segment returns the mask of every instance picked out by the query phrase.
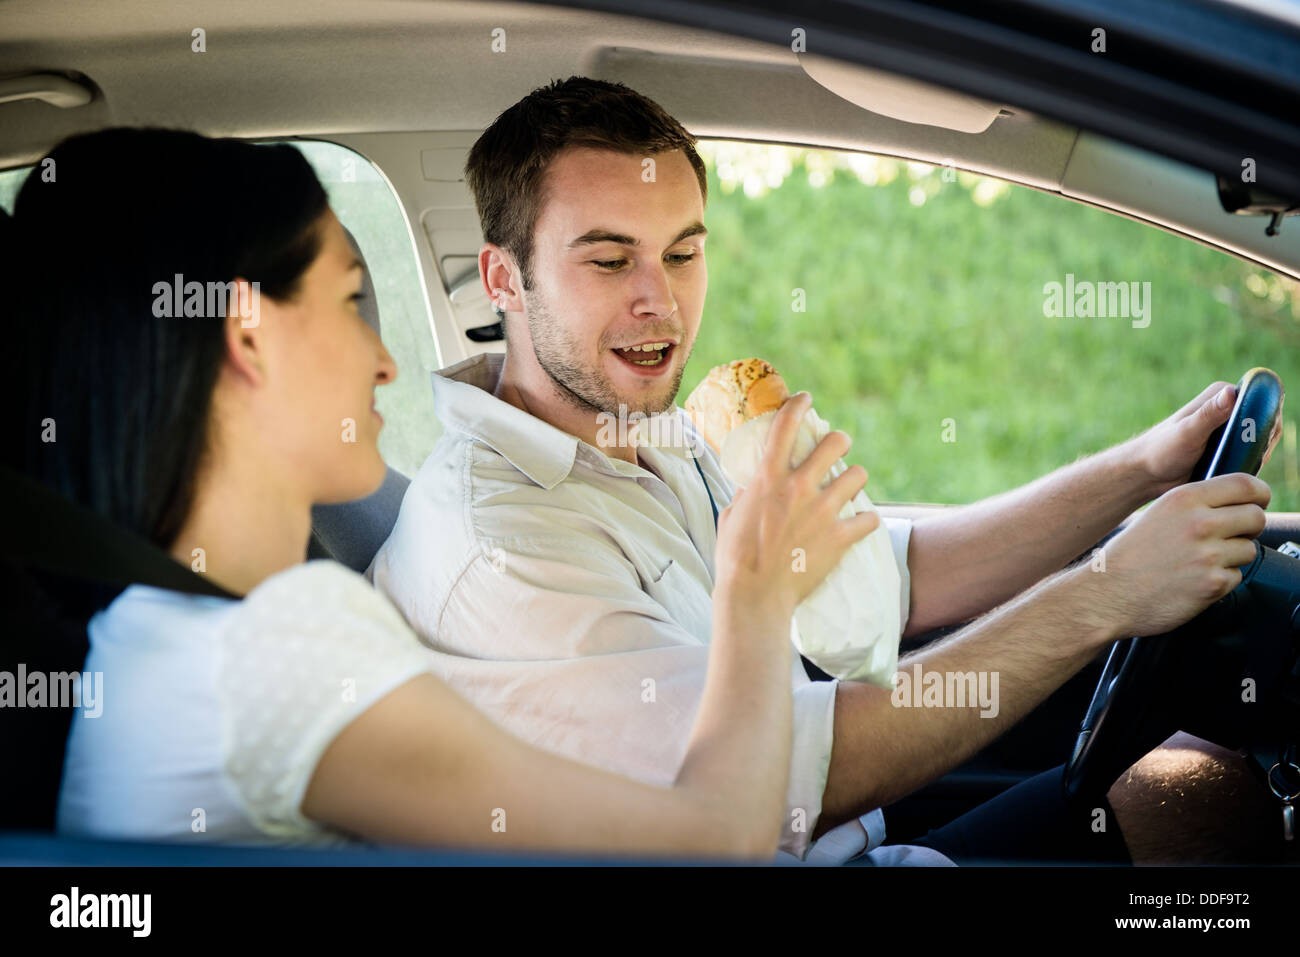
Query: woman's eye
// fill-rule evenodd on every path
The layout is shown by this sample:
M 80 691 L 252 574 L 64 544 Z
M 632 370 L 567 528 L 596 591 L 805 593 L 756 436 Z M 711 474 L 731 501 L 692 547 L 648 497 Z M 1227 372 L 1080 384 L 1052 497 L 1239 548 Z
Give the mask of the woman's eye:
M 684 265 L 690 263 L 695 257 L 694 252 L 689 254 L 678 254 L 670 255 L 668 258 L 679 265 Z
M 363 300 L 366 298 L 362 292 L 359 291 L 349 296 L 349 300 L 354 302 L 358 302 Z

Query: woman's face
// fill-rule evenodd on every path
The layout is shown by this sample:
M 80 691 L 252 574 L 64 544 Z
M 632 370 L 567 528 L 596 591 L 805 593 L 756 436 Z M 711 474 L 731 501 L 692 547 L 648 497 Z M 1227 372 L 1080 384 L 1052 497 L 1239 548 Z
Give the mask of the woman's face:
M 384 421 L 374 407 L 374 387 L 393 381 L 398 373 L 393 359 L 358 310 L 357 300 L 364 272 L 335 214 L 328 209 L 320 221 L 321 242 L 318 256 L 303 275 L 297 297 L 290 303 L 273 302 L 264 297 L 260 303 L 258 329 L 264 342 L 265 375 L 256 413 L 270 426 L 271 452 L 287 455 L 285 481 L 300 482 L 313 503 L 335 503 L 360 498 L 374 491 L 382 482 L 386 471 L 376 443 Z

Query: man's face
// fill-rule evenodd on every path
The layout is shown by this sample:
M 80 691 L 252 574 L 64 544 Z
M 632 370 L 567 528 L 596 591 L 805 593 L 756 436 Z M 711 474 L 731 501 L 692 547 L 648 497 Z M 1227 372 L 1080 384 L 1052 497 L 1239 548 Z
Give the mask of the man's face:
M 620 403 L 630 413 L 656 414 L 672 408 L 699 326 L 708 282 L 704 259 L 703 201 L 696 175 L 682 150 L 645 157 L 588 148 L 571 148 L 556 156 L 546 173 L 546 199 L 534 232 L 533 289 L 522 293 L 531 345 L 543 370 L 550 376 L 564 400 L 584 410 L 618 415 Z M 669 344 L 657 350 L 631 350 L 652 343 Z M 654 159 L 651 179 L 646 160 Z

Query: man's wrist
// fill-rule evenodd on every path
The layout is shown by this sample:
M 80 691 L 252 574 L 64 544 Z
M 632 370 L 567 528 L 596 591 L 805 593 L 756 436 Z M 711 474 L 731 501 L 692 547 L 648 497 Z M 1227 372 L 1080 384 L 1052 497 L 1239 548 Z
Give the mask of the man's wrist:
M 1131 490 L 1134 509 L 1155 499 L 1171 488 L 1176 486 L 1178 482 L 1163 482 L 1154 475 L 1147 450 L 1146 432 L 1102 453 L 1109 455 L 1112 468 L 1122 486 Z
M 1123 505 L 1127 511 L 1134 511 L 1164 494 L 1169 485 L 1162 485 L 1152 473 L 1143 436 L 1136 436 L 1098 453 L 1113 489 L 1124 489 Z
M 1114 603 L 1109 600 L 1101 579 L 1105 573 L 1086 561 L 1063 572 L 1048 584 L 1057 598 L 1063 620 L 1072 622 L 1081 627 L 1081 640 L 1089 649 L 1098 650 L 1127 635 Z

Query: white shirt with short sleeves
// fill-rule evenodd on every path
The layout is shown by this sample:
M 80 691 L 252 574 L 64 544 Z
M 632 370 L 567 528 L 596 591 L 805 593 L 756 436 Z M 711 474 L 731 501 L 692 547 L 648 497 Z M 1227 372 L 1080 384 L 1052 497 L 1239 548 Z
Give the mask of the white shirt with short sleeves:
M 130 840 L 319 845 L 355 843 L 345 835 L 304 817 L 299 808 L 319 758 L 342 729 L 392 690 L 430 668 L 429 655 L 394 608 L 360 576 L 334 561 L 312 561 L 270 576 L 241 601 L 188 594 L 142 585 L 131 586 L 89 622 L 89 653 L 84 670 L 102 673 L 102 712 L 95 718 L 85 709 L 72 715 L 56 827 L 64 835 Z

